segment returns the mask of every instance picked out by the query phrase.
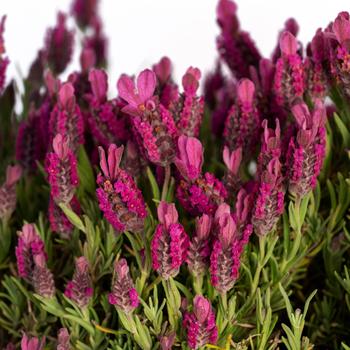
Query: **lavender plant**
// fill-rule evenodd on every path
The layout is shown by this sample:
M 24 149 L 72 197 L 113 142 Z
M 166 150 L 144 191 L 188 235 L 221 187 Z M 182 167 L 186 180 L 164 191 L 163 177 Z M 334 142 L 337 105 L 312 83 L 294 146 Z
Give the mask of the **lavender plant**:
M 74 0 L 69 13 L 58 13 L 56 25 L 47 30 L 44 43 L 24 80 L 24 94 L 18 94 L 12 82 L 6 83 L 6 70 L 11 61 L 6 54 L 5 15 L 0 23 L 0 348 L 8 350 L 70 349 L 87 350 L 162 349 L 236 349 L 269 350 L 350 349 L 350 227 L 349 218 L 350 194 L 350 101 L 350 15 L 344 11 L 324 29 L 319 28 L 304 50 L 297 38 L 299 28 L 295 19 L 288 19 L 278 36 L 278 43 L 270 58 L 262 57 L 250 35 L 242 29 L 237 16 L 238 8 L 232 0 L 218 0 L 217 19 L 220 32 L 217 39 L 218 55 L 214 69 L 202 80 L 200 69 L 191 66 L 184 72 L 180 88 L 172 75 L 173 64 L 167 56 L 134 76 L 111 77 L 118 83 L 108 98 L 107 43 L 96 0 Z M 62 80 L 72 56 L 75 40 L 81 40 L 80 69 Z M 17 115 L 14 105 L 21 104 L 22 112 Z

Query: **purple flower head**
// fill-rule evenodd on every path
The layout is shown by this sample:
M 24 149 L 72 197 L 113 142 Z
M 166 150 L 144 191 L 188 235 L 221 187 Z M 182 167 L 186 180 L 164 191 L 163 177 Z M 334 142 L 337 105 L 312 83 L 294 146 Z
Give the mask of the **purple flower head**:
M 57 204 L 62 203 L 69 204 L 74 195 L 76 187 L 78 186 L 79 182 L 77 170 L 77 160 L 73 152 L 69 147 L 69 138 L 64 138 L 61 134 L 57 134 L 53 140 L 53 152 L 47 153 L 46 164 L 46 171 L 48 175 L 48 179 L 51 189 L 51 196 Z
M 333 24 L 332 28 L 337 40 L 341 46 L 345 47 L 348 51 L 350 48 L 350 21 L 349 14 L 346 12 L 343 12 L 339 13 Z
M 61 328 L 58 332 L 58 339 L 57 350 L 69 350 L 71 349 L 69 341 L 70 337 L 68 330 L 65 328 Z
M 94 52 L 91 48 L 84 47 L 81 52 L 80 59 L 80 64 L 82 72 L 86 74 L 87 73 L 95 66 L 96 62 L 96 56 Z
M 182 176 L 186 179 L 191 181 L 197 179 L 200 175 L 203 162 L 203 148 L 201 142 L 197 139 L 193 137 L 189 137 L 181 135 L 178 140 L 179 157 L 175 159 L 175 163 Z
M 146 69 L 140 73 L 137 79 L 136 86 L 133 80 L 125 74 L 119 79 L 117 85 L 120 97 L 128 103 L 122 110 L 122 111 L 132 116 L 132 123 L 138 142 L 146 157 L 152 162 L 158 165 L 164 166 L 170 163 L 173 159 L 175 155 L 175 139 L 178 133 L 175 123 L 172 116 L 168 110 L 162 105 L 154 94 L 156 86 L 156 76 L 153 71 Z
M 175 207 L 175 204 L 161 201 L 158 207 L 158 218 L 160 223 L 157 226 L 151 243 L 152 265 L 155 270 L 165 279 L 176 276 L 182 263 L 186 260 L 189 243 L 189 239 L 182 225 L 178 221 L 178 214 Z
M 301 99 L 305 89 L 305 78 L 304 69 L 301 58 L 297 52 L 298 48 L 298 44 L 296 39 L 293 34 L 288 31 L 284 31 L 280 37 L 280 48 L 282 55 L 277 61 L 273 88 L 275 96 L 275 101 L 278 106 L 284 107 L 287 109 L 294 104 L 296 100 Z
M 40 254 L 36 254 L 34 257 L 33 283 L 33 285 L 36 293 L 43 297 L 48 298 L 52 298 L 55 294 L 55 286 L 54 282 L 53 275 L 46 265 L 46 256 L 42 253 Z
M 92 297 L 93 293 L 92 283 L 89 271 L 89 265 L 87 259 L 83 256 L 75 259 L 75 269 L 72 280 L 66 284 L 65 296 L 74 301 L 78 306 L 82 308 L 87 306 L 89 302 Z
M 62 134 L 69 138 L 69 148 L 76 154 L 79 146 L 79 145 L 84 143 L 84 126 L 83 117 L 80 108 L 76 102 L 73 85 L 69 82 L 61 86 L 58 93 L 58 100 L 50 116 L 50 131 L 53 138 L 56 134 Z
M 17 165 L 12 166 L 8 165 L 6 171 L 6 177 L 5 181 L 1 187 L 0 185 L 0 220 L 6 221 L 10 218 L 16 207 L 16 184 L 19 180 L 22 174 L 22 170 L 21 166 Z
M 15 251 L 17 260 L 17 264 L 18 272 L 19 276 L 23 278 L 29 282 L 29 283 L 33 283 L 33 276 L 35 268 L 35 256 L 39 255 L 43 257 L 47 260 L 45 250 L 44 243 L 36 231 L 33 224 L 25 224 L 22 229 L 23 230 L 18 232 L 19 237 L 17 246 Z
M 207 299 L 200 295 L 196 295 L 193 301 L 193 312 L 185 312 L 184 318 L 183 325 L 187 332 L 187 340 L 188 346 L 192 349 L 196 349 L 200 348 L 209 343 L 211 344 L 215 344 L 217 340 L 218 336 L 218 330 L 215 321 L 215 315 L 213 311 L 212 307 L 210 303 Z
M 242 146 L 243 153 L 250 154 L 254 151 L 254 147 L 256 144 L 256 140 L 259 131 L 260 117 L 256 106 L 255 91 L 254 83 L 248 79 L 241 79 L 237 85 L 237 94 L 236 103 L 232 107 L 228 114 L 225 124 L 224 134 L 225 142 L 231 152 L 232 151 Z
M 202 216 L 196 219 L 196 231 L 190 243 L 187 258 L 187 262 L 189 269 L 194 276 L 200 275 L 204 273 L 209 263 L 210 247 L 209 249 L 210 238 L 209 238 L 211 230 L 212 224 L 212 218 L 204 213 Z
M 52 70 L 55 75 L 62 73 L 65 69 L 70 61 L 72 56 L 74 41 L 74 35 L 73 31 L 69 31 L 66 27 L 66 15 L 61 12 L 59 12 L 57 16 L 57 22 L 56 26 L 47 30 L 45 42 L 45 53 L 48 64 Z
M 3 56 L 5 52 L 4 39 L 4 34 L 5 26 L 6 16 L 1 17 L 0 26 L 0 94 L 1 94 L 3 90 L 5 85 L 6 75 L 6 70 L 9 63 L 9 61 L 7 57 L 3 57 Z
M 288 181 L 289 181 L 289 191 L 298 196 L 302 197 L 315 187 L 317 179 L 322 167 L 323 161 L 325 156 L 326 138 L 325 121 L 326 123 L 326 109 L 323 103 L 319 100 L 317 100 L 314 107 L 314 111 L 310 112 L 306 104 L 302 103 L 294 106 L 292 109 L 293 116 L 295 117 L 298 128 L 297 136 L 290 140 L 287 156 L 287 163 L 290 169 Z
M 113 144 L 108 147 L 108 154 L 107 159 L 105 152 L 102 147 L 99 147 L 100 159 L 100 166 L 102 171 L 97 178 L 97 183 L 99 187 L 96 192 L 100 208 L 104 213 L 105 217 L 117 232 L 130 231 L 135 232 L 143 229 L 144 220 L 147 215 L 146 206 L 141 192 L 137 187 L 131 176 L 124 170 L 120 168 L 120 164 L 123 152 L 123 146 L 119 148 Z
M 112 291 L 109 295 L 109 303 L 116 306 L 117 308 L 126 313 L 132 312 L 139 304 L 139 299 L 138 294 L 134 286 L 134 284 L 130 275 L 129 268 L 125 259 L 121 259 L 115 262 L 114 271 L 114 276 L 112 284 Z
M 41 341 L 37 338 L 35 337 L 29 338 L 25 333 L 22 337 L 21 344 L 21 350 L 44 350 L 46 340 L 44 336 Z
M 77 23 L 82 29 L 86 29 L 93 21 L 94 17 L 96 16 L 97 10 L 98 0 L 74 0 L 72 4 L 71 12 L 75 19 Z
M 284 209 L 284 194 L 283 179 L 281 171 L 281 165 L 279 159 L 276 157 L 270 160 L 270 161 L 262 172 L 260 176 L 257 198 L 255 204 L 252 221 L 256 233 L 261 236 L 265 235 L 273 230 L 278 220 Z

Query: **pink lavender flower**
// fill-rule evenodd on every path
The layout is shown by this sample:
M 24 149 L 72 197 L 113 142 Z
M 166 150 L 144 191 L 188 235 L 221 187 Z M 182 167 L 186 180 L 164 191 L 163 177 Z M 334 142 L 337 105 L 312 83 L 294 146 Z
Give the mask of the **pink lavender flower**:
M 0 185 L 0 220 L 6 221 L 10 218 L 16 207 L 16 185 L 20 178 L 22 174 L 22 168 L 18 165 L 12 166 L 8 165 L 6 171 L 6 177 L 5 181 L 1 187 Z
M 112 291 L 109 295 L 108 299 L 110 304 L 114 305 L 123 312 L 128 313 L 132 312 L 139 304 L 139 298 L 130 274 L 128 265 L 126 259 L 121 259 L 116 261 L 114 267 L 114 275 L 112 285 Z
M 242 148 L 240 147 L 230 152 L 229 148 L 225 145 L 223 153 L 223 159 L 226 166 L 226 172 L 224 178 L 224 183 L 228 193 L 231 200 L 234 199 L 237 192 L 241 184 L 241 180 L 239 175 L 239 171 L 242 160 Z
M 41 341 L 37 338 L 35 337 L 29 338 L 25 333 L 22 337 L 21 344 L 21 350 L 44 350 L 46 340 L 44 336 Z
M 186 312 L 184 316 L 183 325 L 186 330 L 187 334 L 187 340 L 188 346 L 192 349 L 196 349 L 200 348 L 209 343 L 211 344 L 215 344 L 217 340 L 218 336 L 218 330 L 215 321 L 215 316 L 214 312 L 210 303 L 207 299 L 200 295 L 196 295 L 193 301 L 193 312 Z
M 306 104 L 302 103 L 294 106 L 291 111 L 296 120 L 298 129 L 297 136 L 290 140 L 287 156 L 287 163 L 290 169 L 288 178 L 289 184 L 289 191 L 299 197 L 303 197 L 311 190 L 315 187 L 318 176 L 321 170 L 323 161 L 325 156 L 326 139 L 325 121 L 326 123 L 326 109 L 321 101 L 317 100 L 313 110 L 311 113 Z
M 256 235 L 263 236 L 273 230 L 278 220 L 284 209 L 284 192 L 283 179 L 281 171 L 281 165 L 278 157 L 274 157 L 270 161 L 267 166 L 262 172 L 260 176 L 258 188 L 258 193 L 255 204 L 252 221 Z
M 98 0 L 74 0 L 73 4 L 72 5 L 71 12 L 75 19 L 77 23 L 82 29 L 86 29 L 92 22 L 94 18 L 96 15 L 97 10 Z
M 5 85 L 6 75 L 6 69 L 9 63 L 9 62 L 8 58 L 3 56 L 5 52 L 4 40 L 4 36 L 5 26 L 6 16 L 1 17 L 0 26 L 0 92 L 1 94 L 3 90 Z
M 225 204 L 221 204 L 218 208 L 215 216 L 217 232 L 210 258 L 210 272 L 212 285 L 221 293 L 225 293 L 231 289 L 239 275 L 240 259 L 244 246 L 247 244 L 252 231 L 251 225 L 245 226 L 243 230 L 239 227 L 237 227 L 237 223 L 229 211 L 231 209 Z
M 78 306 L 82 308 L 87 306 L 93 294 L 92 282 L 89 271 L 89 265 L 87 259 L 83 256 L 75 259 L 75 269 L 72 280 L 67 283 L 65 292 L 65 296 L 74 301 Z
M 70 83 L 65 83 L 60 87 L 58 95 L 58 101 L 51 113 L 50 118 L 50 129 L 51 135 L 62 134 L 69 138 L 69 148 L 76 154 L 79 146 L 84 143 L 84 123 L 82 114 L 79 106 L 76 102 L 74 94 L 74 86 Z
M 242 147 L 243 152 L 250 155 L 254 150 L 259 131 L 260 117 L 256 106 L 255 93 L 255 87 L 253 82 L 248 79 L 241 79 L 237 85 L 237 96 L 236 103 L 231 108 L 226 119 L 224 133 L 225 143 L 228 147 L 230 151 L 232 151 L 240 147 Z
M 120 164 L 123 152 L 123 146 L 118 148 L 113 143 L 108 150 L 108 159 L 102 147 L 99 147 L 100 157 L 100 166 L 102 171 L 97 178 L 97 183 L 99 187 L 96 192 L 100 208 L 104 213 L 105 217 L 117 232 L 130 231 L 135 232 L 143 229 L 144 221 L 147 215 L 146 207 L 141 192 L 137 187 L 131 176 L 125 171 L 120 168 Z
M 217 206 L 227 198 L 227 192 L 223 184 L 210 173 L 206 173 L 202 175 L 201 171 L 203 160 L 203 149 L 199 140 L 193 137 L 188 137 L 181 135 L 178 140 L 179 157 L 175 158 L 175 163 L 183 179 L 181 179 L 177 189 L 177 196 L 182 206 L 194 216 L 200 215 L 204 213 L 210 215 L 216 210 Z
M 217 39 L 217 44 L 218 50 L 222 58 L 226 63 L 235 77 L 239 79 L 249 76 L 249 67 L 251 66 L 258 67 L 259 61 L 261 57 L 259 52 L 250 36 L 247 32 L 241 30 L 239 22 L 236 14 L 237 6 L 232 0 L 220 0 L 217 7 L 217 21 L 221 29 L 221 32 Z
M 277 61 L 273 88 L 277 105 L 282 106 L 288 109 L 294 104 L 296 100 L 302 98 L 305 88 L 305 75 L 302 60 L 297 52 L 298 44 L 295 37 L 290 32 L 286 31 L 280 37 L 281 56 Z
M 169 108 L 170 104 L 178 99 L 178 89 L 177 85 L 173 81 L 171 76 L 172 70 L 172 63 L 168 57 L 162 57 L 160 61 L 152 67 L 153 70 L 156 75 L 157 79 L 157 86 L 156 90 L 158 97 L 159 95 L 160 102 L 164 107 Z
M 198 137 L 203 116 L 204 110 L 204 101 L 203 97 L 198 97 L 196 93 L 199 86 L 199 80 L 201 76 L 201 71 L 197 68 L 189 67 L 182 79 L 182 83 L 184 90 L 179 99 L 176 100 L 172 105 L 171 109 L 173 113 L 174 119 L 178 129 L 183 135 Z
M 52 298 L 55 294 L 55 286 L 54 282 L 53 275 L 46 265 L 46 257 L 43 253 L 34 255 L 33 285 L 36 293 L 43 297 L 48 298 Z
M 33 274 L 35 266 L 35 262 L 34 260 L 35 256 L 41 255 L 47 259 L 45 251 L 44 243 L 38 234 L 33 224 L 25 224 L 22 229 L 22 231 L 18 232 L 19 237 L 17 246 L 15 251 L 17 260 L 17 264 L 18 272 L 19 276 L 23 278 L 29 282 L 29 283 L 33 283 Z
M 58 339 L 57 350 L 70 350 L 71 348 L 69 342 L 70 336 L 67 329 L 65 328 L 61 328 L 58 332 Z
M 120 97 L 124 99 L 128 104 L 121 110 L 132 117 L 132 123 L 142 150 L 143 149 L 146 156 L 150 161 L 158 165 L 164 166 L 170 163 L 173 159 L 175 155 L 175 140 L 178 132 L 171 114 L 163 105 L 159 103 L 158 99 L 154 94 L 156 83 L 156 76 L 154 72 L 150 70 L 145 70 L 137 77 L 137 90 L 133 80 L 126 75 L 122 75 L 117 84 Z
M 75 190 L 79 183 L 77 171 L 77 161 L 75 155 L 69 147 L 69 138 L 63 138 L 62 134 L 57 134 L 53 140 L 53 152 L 47 153 L 46 165 L 46 169 L 51 190 L 51 195 L 53 199 L 57 204 L 62 203 L 69 204 L 73 197 Z
M 153 269 L 157 271 L 164 279 L 168 279 L 170 277 L 175 277 L 178 273 L 181 265 L 186 260 L 189 243 L 189 239 L 182 225 L 178 221 L 178 214 L 174 204 L 161 201 L 158 207 L 158 218 L 160 223 L 157 226 L 151 243 L 152 263 Z
M 209 237 L 211 232 L 212 220 L 208 215 L 204 214 L 196 219 L 196 231 L 194 236 L 193 236 L 189 246 L 188 255 L 186 260 L 190 271 L 194 276 L 198 276 L 204 273 L 209 264 L 210 249 L 209 246 L 210 241 Z
M 47 30 L 45 42 L 45 49 L 46 59 L 50 67 L 55 75 L 62 73 L 65 69 L 70 61 L 72 56 L 74 41 L 74 36 L 73 31 L 69 31 L 66 27 L 66 15 L 59 11 L 57 18 L 57 22 L 56 26 Z
M 118 118 L 115 112 L 115 105 L 111 102 L 107 100 L 107 94 L 108 86 L 107 75 L 104 70 L 92 69 L 89 74 L 89 81 L 91 85 L 92 95 L 90 99 L 89 98 L 90 112 L 88 118 L 88 122 L 91 133 L 99 145 L 107 148 L 110 144 L 119 142 L 125 138 L 125 120 Z

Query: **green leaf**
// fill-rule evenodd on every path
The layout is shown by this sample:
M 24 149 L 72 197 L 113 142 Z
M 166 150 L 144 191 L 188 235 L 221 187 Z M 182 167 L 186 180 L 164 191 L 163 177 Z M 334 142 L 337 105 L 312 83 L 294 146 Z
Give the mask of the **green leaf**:
M 342 120 L 337 113 L 334 113 L 334 120 L 341 134 L 342 138 L 342 147 L 349 147 L 350 143 L 350 133 L 346 126 Z
M 77 214 L 72 211 L 68 206 L 63 203 L 60 203 L 59 206 L 67 217 L 70 222 L 76 227 L 80 230 L 86 233 L 85 227 L 82 221 Z
M 160 191 L 156 180 L 150 168 L 151 167 L 147 167 L 147 170 L 146 170 L 148 178 L 150 182 L 153 196 L 153 199 L 159 201 L 160 199 Z
M 89 159 L 83 146 L 82 145 L 79 149 L 78 156 L 78 174 L 80 182 L 80 188 L 94 195 L 95 191 L 95 179 L 93 170 Z

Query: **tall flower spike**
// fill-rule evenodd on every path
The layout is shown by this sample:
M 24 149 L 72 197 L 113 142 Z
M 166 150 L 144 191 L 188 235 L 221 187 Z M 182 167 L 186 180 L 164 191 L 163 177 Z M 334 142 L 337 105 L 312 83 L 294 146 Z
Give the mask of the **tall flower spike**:
M 198 137 L 203 116 L 204 110 L 204 101 L 203 97 L 198 97 L 196 93 L 199 86 L 199 80 L 201 76 L 201 71 L 197 68 L 189 67 L 182 79 L 182 83 L 184 90 L 179 99 L 173 104 L 172 109 L 175 121 L 179 131 L 184 135 Z
M 33 284 L 36 293 L 43 297 L 48 298 L 52 298 L 55 294 L 55 286 L 54 282 L 53 275 L 46 265 L 46 258 L 44 254 L 38 254 L 34 256 Z
M 221 57 L 226 63 L 235 77 L 238 79 L 249 76 L 249 67 L 254 65 L 257 69 L 261 56 L 254 42 L 248 33 L 241 30 L 238 19 L 236 14 L 237 8 L 236 4 L 230 0 L 219 0 L 217 8 L 217 21 L 221 29 L 221 32 L 217 39 L 217 46 Z
M 65 328 L 61 328 L 58 332 L 58 339 L 57 350 L 70 350 L 71 348 L 69 342 L 70 336 L 67 329 Z
M 256 139 L 258 136 L 259 131 L 260 117 L 256 106 L 255 91 L 254 83 L 248 79 L 241 79 L 237 85 L 237 94 L 236 103 L 231 108 L 226 119 L 224 133 L 225 143 L 231 152 L 241 146 L 243 152 L 248 155 L 254 152 L 254 148 L 256 144 Z
M 175 204 L 161 201 L 158 207 L 158 218 L 160 223 L 157 226 L 151 243 L 152 265 L 154 269 L 166 280 L 170 277 L 174 277 L 178 274 L 180 267 L 187 257 L 189 243 L 189 239 L 182 225 L 178 221 L 178 214 L 175 207 Z
M 197 216 L 205 213 L 209 215 L 216 211 L 217 206 L 225 200 L 227 196 L 226 190 L 223 184 L 210 173 L 206 173 L 202 175 L 201 171 L 203 160 L 203 149 L 199 140 L 195 138 L 181 135 L 178 140 L 179 157 L 175 158 L 175 163 L 183 179 L 181 179 L 177 189 L 177 196 L 183 207 L 193 215 Z
M 154 93 L 156 86 L 156 77 L 153 71 L 146 69 L 140 73 L 137 79 L 137 89 L 133 80 L 126 75 L 122 75 L 117 84 L 119 96 L 128 103 L 122 110 L 132 117 L 132 123 L 141 147 L 143 149 L 146 156 L 152 163 L 163 166 L 171 163 L 175 155 L 175 140 L 178 132 L 173 119 L 170 113 L 158 100 Z
M 143 229 L 144 221 L 147 215 L 146 207 L 141 192 L 137 187 L 131 176 L 125 171 L 120 168 L 120 164 L 123 152 L 123 146 L 119 148 L 113 144 L 108 149 L 108 154 L 107 159 L 105 152 L 102 147 L 99 147 L 100 159 L 100 166 L 102 171 L 97 178 L 97 183 L 99 187 L 96 192 L 100 208 L 104 213 L 105 217 L 117 232 L 129 231 L 136 232 Z
M 205 214 L 202 215 L 202 216 L 196 219 L 196 231 L 190 243 L 188 252 L 187 261 L 188 266 L 190 271 L 195 277 L 203 274 L 208 266 L 209 262 L 210 249 L 209 246 L 210 241 L 209 236 L 211 231 L 212 221 L 211 217 Z
M 4 34 L 5 26 L 6 16 L 1 17 L 0 26 L 0 94 L 1 94 L 3 90 L 5 85 L 6 75 L 6 70 L 9 63 L 8 57 L 4 57 L 5 52 L 4 39 Z
M 88 118 L 88 125 L 89 123 L 91 133 L 98 144 L 104 147 L 108 147 L 110 144 L 119 142 L 125 138 L 125 121 L 122 119 L 118 119 L 115 109 L 115 105 L 111 101 L 107 101 L 108 81 L 107 82 L 108 77 L 105 71 L 97 69 L 92 69 L 89 74 L 89 80 L 93 94 L 89 102 L 90 112 Z
M 252 221 L 256 234 L 260 236 L 264 236 L 273 230 L 278 220 L 284 209 L 284 192 L 283 179 L 281 171 L 281 165 L 279 159 L 276 157 L 269 162 L 267 166 L 260 175 L 257 199 L 256 200 Z
M 298 44 L 296 38 L 290 32 L 286 31 L 280 36 L 280 44 L 281 56 L 277 61 L 273 88 L 277 105 L 285 107 L 288 110 L 295 102 L 297 100 L 302 98 L 305 88 L 305 78 L 304 69 L 301 58 L 297 52 L 298 48 Z
M 196 295 L 193 301 L 193 312 L 185 312 L 183 324 L 187 332 L 187 340 L 188 346 L 192 349 L 197 349 L 202 347 L 209 343 L 211 344 L 215 344 L 217 340 L 218 336 L 218 330 L 215 321 L 215 315 L 209 300 L 200 295 Z
M 230 198 L 232 200 L 234 199 L 239 188 L 241 183 L 241 180 L 239 175 L 239 171 L 242 160 L 242 148 L 240 147 L 230 152 L 229 148 L 225 145 L 223 153 L 223 159 L 226 166 L 226 173 L 224 177 L 224 183 Z
M 72 279 L 69 283 L 68 281 L 65 292 L 65 296 L 74 301 L 79 307 L 83 308 L 87 306 L 93 294 L 92 282 L 89 271 L 89 265 L 87 260 L 84 256 L 80 256 L 82 257 L 76 258 L 75 265 L 75 271 Z
M 6 180 L 0 188 L 0 220 L 6 221 L 10 218 L 16 207 L 16 184 L 19 180 L 22 174 L 22 168 L 18 165 L 13 166 L 8 166 L 6 170 Z
M 306 104 L 302 103 L 294 106 L 292 112 L 296 120 L 298 129 L 297 136 L 290 141 L 287 157 L 287 163 L 290 170 L 288 179 L 289 183 L 289 191 L 295 195 L 302 198 L 304 196 L 315 187 L 317 179 L 322 167 L 323 161 L 325 156 L 326 138 L 325 121 L 326 123 L 326 109 L 322 102 L 317 100 L 314 109 L 311 113 Z
M 69 138 L 69 147 L 76 155 L 79 145 L 84 144 L 84 123 L 82 114 L 79 106 L 76 102 L 73 85 L 70 83 L 65 83 L 60 87 L 58 95 L 58 101 L 51 113 L 50 118 L 50 130 L 52 137 L 59 133 Z
M 69 145 L 69 138 L 64 138 L 61 134 L 57 134 L 53 140 L 53 152 L 47 153 L 46 166 L 46 170 L 48 175 L 48 179 L 51 189 L 51 195 L 54 201 L 58 204 L 60 203 L 69 204 L 73 197 L 75 190 L 79 183 L 77 168 L 77 160 Z
M 74 35 L 73 31 L 69 31 L 66 27 L 66 15 L 61 12 L 59 12 L 57 16 L 57 22 L 56 26 L 47 30 L 45 42 L 45 49 L 46 59 L 50 67 L 56 76 L 57 75 L 63 72 L 67 66 L 71 59 L 73 51 L 74 39 Z
M 113 305 L 118 309 L 126 313 L 132 312 L 139 304 L 139 298 L 130 274 L 128 265 L 126 259 L 121 259 L 116 261 L 114 267 L 114 275 L 112 285 L 112 291 L 109 295 L 109 303 Z
M 44 243 L 38 234 L 33 224 L 25 224 L 22 229 L 23 230 L 18 232 L 19 237 L 17 246 L 15 251 L 17 260 L 17 264 L 18 272 L 19 276 L 23 278 L 29 282 L 29 283 L 33 283 L 33 275 L 35 263 L 35 256 L 44 256 L 47 260 L 44 245 Z
M 72 5 L 71 12 L 80 28 L 85 29 L 93 22 L 94 17 L 95 17 L 97 12 L 98 0 L 74 0 Z
M 225 293 L 231 289 L 239 275 L 240 259 L 244 246 L 248 241 L 251 230 L 242 235 L 238 228 L 236 223 L 231 214 L 227 212 L 227 204 L 222 204 L 218 209 L 216 214 L 217 230 L 218 230 L 211 254 L 210 259 L 210 268 L 211 282 L 215 289 L 221 293 Z
M 41 341 L 37 338 L 35 337 L 29 338 L 25 333 L 22 337 L 21 344 L 21 350 L 44 350 L 46 340 L 44 336 Z

